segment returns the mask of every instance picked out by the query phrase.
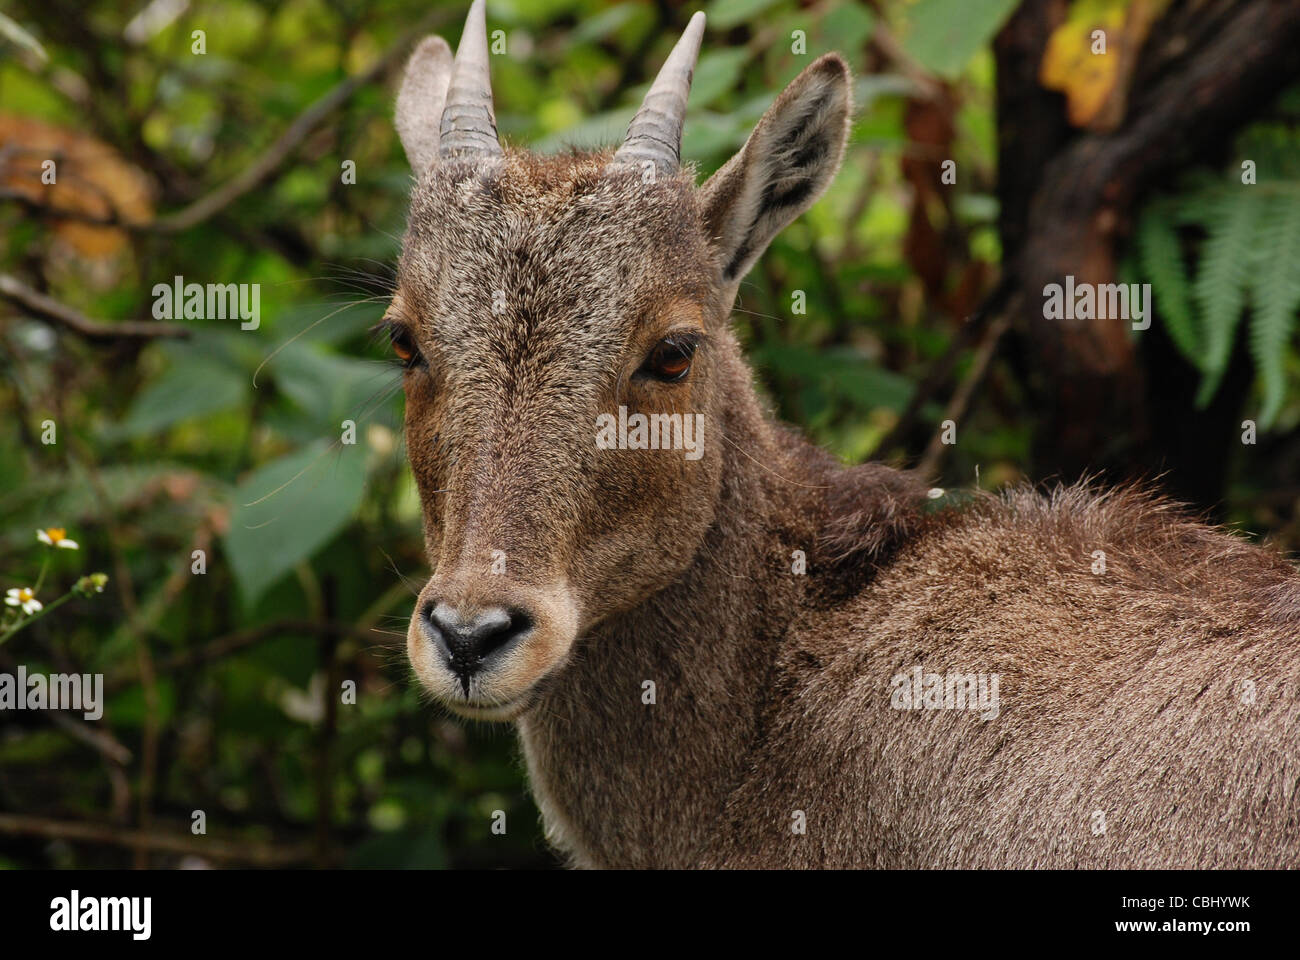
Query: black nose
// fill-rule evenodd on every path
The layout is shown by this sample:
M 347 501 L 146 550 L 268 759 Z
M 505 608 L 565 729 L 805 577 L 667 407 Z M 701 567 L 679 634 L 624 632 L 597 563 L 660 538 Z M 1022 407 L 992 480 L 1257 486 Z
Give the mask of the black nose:
M 421 612 L 425 632 L 446 659 L 449 668 L 460 680 L 462 688 L 468 696 L 469 680 L 493 655 L 514 645 L 532 626 L 532 618 L 522 611 L 492 606 L 467 617 L 447 604 L 427 602 Z

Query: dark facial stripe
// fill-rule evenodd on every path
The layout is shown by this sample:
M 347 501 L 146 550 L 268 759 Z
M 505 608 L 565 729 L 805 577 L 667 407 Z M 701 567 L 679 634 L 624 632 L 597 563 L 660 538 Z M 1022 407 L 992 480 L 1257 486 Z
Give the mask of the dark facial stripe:
M 828 88 L 802 109 L 784 134 L 773 146 L 772 151 L 775 156 L 783 158 L 781 173 L 788 172 L 796 177 L 791 180 L 773 180 L 766 185 L 757 208 L 744 234 L 744 238 L 724 269 L 724 279 L 733 279 L 760 239 L 759 227 L 766 221 L 777 217 L 788 208 L 805 204 L 816 188 L 820 173 L 833 151 L 832 131 L 824 124 L 814 126 L 814 122 L 828 106 L 838 91 Z

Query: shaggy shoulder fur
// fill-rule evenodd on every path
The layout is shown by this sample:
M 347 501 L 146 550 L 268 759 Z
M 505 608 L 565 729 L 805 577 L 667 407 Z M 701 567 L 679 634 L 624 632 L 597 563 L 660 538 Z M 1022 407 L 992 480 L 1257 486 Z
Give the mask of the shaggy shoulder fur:
M 859 593 L 824 599 L 815 613 L 793 625 L 780 647 L 752 771 L 729 799 L 731 831 L 709 862 L 726 866 L 1023 867 L 1272 866 L 1297 863 L 1300 766 L 1300 579 L 1285 558 L 1189 519 L 1173 504 L 1131 488 L 1099 493 L 1080 486 L 1058 488 L 1045 495 L 1024 487 L 959 508 L 926 514 L 921 483 L 876 465 L 841 474 L 865 483 L 831 487 L 825 529 L 826 558 L 871 583 Z M 1000 710 L 993 720 L 970 710 L 898 710 L 890 705 L 891 680 L 919 667 L 926 673 L 998 674 Z M 806 817 L 806 834 L 789 829 L 794 810 Z M 752 817 L 753 810 L 771 811 L 771 823 Z M 1206 830 L 1206 823 L 1232 823 L 1232 829 Z

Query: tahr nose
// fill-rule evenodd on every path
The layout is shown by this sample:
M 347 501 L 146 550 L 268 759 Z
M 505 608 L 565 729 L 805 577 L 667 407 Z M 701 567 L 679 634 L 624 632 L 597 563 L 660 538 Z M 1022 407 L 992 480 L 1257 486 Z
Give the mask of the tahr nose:
M 431 600 L 422 607 L 421 616 L 425 633 L 444 657 L 450 670 L 459 678 L 462 688 L 468 696 L 469 680 L 492 655 L 505 650 L 517 643 L 532 626 L 532 619 L 525 611 L 495 606 L 486 608 L 467 616 L 445 602 L 434 604 Z

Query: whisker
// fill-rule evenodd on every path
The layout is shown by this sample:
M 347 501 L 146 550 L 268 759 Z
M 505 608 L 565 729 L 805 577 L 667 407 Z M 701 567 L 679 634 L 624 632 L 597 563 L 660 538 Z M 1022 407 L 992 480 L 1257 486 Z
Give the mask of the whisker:
M 274 349 L 258 366 L 253 374 L 252 381 L 253 387 L 257 389 L 257 379 L 262 369 L 282 351 L 311 330 L 345 310 L 369 302 L 377 302 L 383 299 L 382 297 L 371 297 L 360 301 L 350 302 L 344 305 L 315 321 Z

